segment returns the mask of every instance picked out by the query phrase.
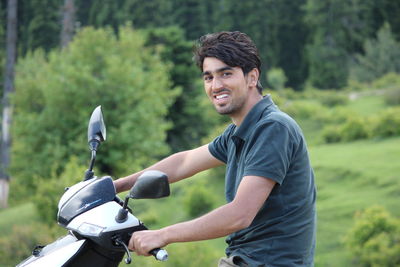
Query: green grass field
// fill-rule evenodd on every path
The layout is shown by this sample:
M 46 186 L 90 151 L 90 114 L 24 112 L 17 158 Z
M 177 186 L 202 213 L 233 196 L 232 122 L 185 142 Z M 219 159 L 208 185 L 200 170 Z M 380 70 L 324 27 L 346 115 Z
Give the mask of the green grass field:
M 23 225 L 33 223 L 40 220 L 35 212 L 34 203 L 27 203 L 22 205 L 11 208 L 3 210 L 0 210 L 0 236 L 5 236 L 11 232 L 12 226 Z
M 350 257 L 346 252 L 343 242 L 343 238 L 353 224 L 353 217 L 355 212 L 374 205 L 380 205 L 386 208 L 395 216 L 400 216 L 399 202 L 400 190 L 400 137 L 378 141 L 368 140 L 344 144 L 326 145 L 311 147 L 310 152 L 313 165 L 315 169 L 318 194 L 317 202 L 318 220 L 316 266 L 351 266 Z

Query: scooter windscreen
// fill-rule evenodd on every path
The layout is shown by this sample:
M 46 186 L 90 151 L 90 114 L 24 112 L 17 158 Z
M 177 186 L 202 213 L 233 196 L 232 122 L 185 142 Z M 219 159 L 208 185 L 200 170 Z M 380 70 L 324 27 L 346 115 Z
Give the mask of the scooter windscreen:
M 95 178 L 82 184 L 85 185 L 77 189 L 72 187 L 65 192 L 64 195 L 60 201 L 58 214 L 57 219 L 59 224 L 65 227 L 73 219 L 77 216 L 93 208 L 103 204 L 110 201 L 114 200 L 116 194 L 114 185 L 111 177 L 107 176 L 99 179 Z M 71 192 L 67 191 L 71 190 Z

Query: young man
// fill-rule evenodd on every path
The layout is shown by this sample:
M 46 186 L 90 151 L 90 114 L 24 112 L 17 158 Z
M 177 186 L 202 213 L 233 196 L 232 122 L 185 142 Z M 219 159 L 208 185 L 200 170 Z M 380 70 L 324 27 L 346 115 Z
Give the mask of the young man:
M 302 132 L 294 120 L 278 109 L 269 96 L 262 97 L 262 88 L 259 81 L 261 64 L 256 46 L 246 34 L 238 32 L 221 32 L 206 35 L 199 39 L 199 44 L 195 53 L 195 60 L 203 74 L 205 92 L 218 113 L 230 116 L 233 122 L 222 134 L 209 144 L 195 149 L 174 154 L 146 169 L 160 170 L 168 175 L 170 184 L 191 176 L 201 171 L 226 164 L 225 190 L 227 203 L 203 216 L 193 220 L 172 225 L 158 230 L 137 232 L 133 234 L 128 247 L 138 254 L 148 256 L 151 249 L 165 246 L 171 243 L 204 240 L 227 236 L 227 257 L 220 260 L 219 266 L 313 266 L 315 239 L 315 191 L 313 170 L 310 165 L 306 144 Z M 117 192 L 129 190 L 142 171 L 114 181 Z

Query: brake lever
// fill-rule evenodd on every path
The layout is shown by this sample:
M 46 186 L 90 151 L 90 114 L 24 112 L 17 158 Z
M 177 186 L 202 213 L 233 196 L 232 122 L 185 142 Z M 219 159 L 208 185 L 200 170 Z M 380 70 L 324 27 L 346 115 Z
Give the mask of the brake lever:
M 114 240 L 117 245 L 119 245 L 123 246 L 124 249 L 127 255 L 127 259 L 126 257 L 125 262 L 127 264 L 130 264 L 132 261 L 131 254 L 127 246 L 123 241 L 118 238 Z

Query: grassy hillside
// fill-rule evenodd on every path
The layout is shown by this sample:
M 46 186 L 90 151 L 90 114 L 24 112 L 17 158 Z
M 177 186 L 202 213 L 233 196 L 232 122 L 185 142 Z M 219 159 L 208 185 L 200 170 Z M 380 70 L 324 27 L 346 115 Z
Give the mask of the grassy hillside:
M 21 226 L 25 224 L 39 221 L 38 217 L 34 210 L 34 203 L 25 203 L 27 204 L 20 205 L 16 207 L 4 210 L 0 210 L 0 236 L 4 236 L 8 234 L 12 228 L 12 226 Z
M 327 145 L 312 147 L 310 151 L 312 162 L 315 169 L 318 194 L 317 204 L 318 214 L 318 221 L 316 261 L 316 266 L 351 266 L 350 257 L 346 252 L 343 242 L 343 238 L 353 223 L 354 212 L 376 204 L 384 206 L 395 216 L 400 217 L 399 201 L 400 191 L 400 163 L 399 159 L 400 153 L 400 137 L 377 141 L 369 140 L 343 144 Z

